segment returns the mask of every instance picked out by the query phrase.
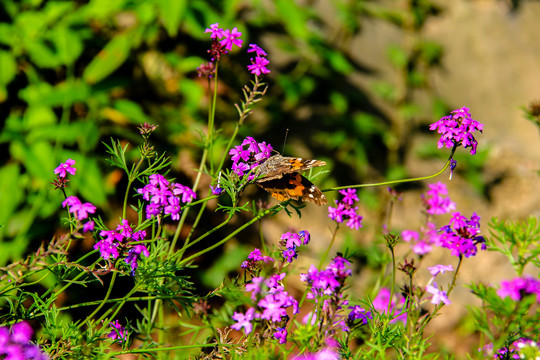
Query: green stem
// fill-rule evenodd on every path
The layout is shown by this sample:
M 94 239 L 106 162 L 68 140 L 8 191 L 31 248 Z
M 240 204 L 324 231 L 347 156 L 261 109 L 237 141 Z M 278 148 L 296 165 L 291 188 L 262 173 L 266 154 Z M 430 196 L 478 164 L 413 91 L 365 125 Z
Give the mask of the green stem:
M 144 160 L 144 157 L 141 157 L 141 158 L 136 165 L 132 173 L 130 174 L 128 173 L 129 178 L 125 193 L 123 205 L 122 219 L 126 219 L 126 213 L 128 200 L 129 192 L 131 188 L 131 186 L 137 177 L 137 172 Z
M 378 186 L 393 185 L 403 183 L 419 181 L 430 179 L 435 177 L 441 174 L 448 168 L 450 164 L 450 160 L 448 160 L 444 167 L 436 173 L 432 175 L 421 177 L 412 178 L 395 180 L 387 181 L 376 183 L 371 183 L 352 185 L 337 187 L 321 190 L 323 192 L 333 191 L 352 188 L 376 187 Z
M 180 265 L 188 263 L 192 260 L 220 246 L 229 240 L 234 236 L 248 227 L 255 222 L 269 214 L 273 212 L 281 206 L 281 204 L 279 204 L 259 214 L 254 218 L 237 229 L 220 241 L 209 247 L 183 260 Z
M 117 272 L 113 272 L 113 273 L 110 284 L 104 299 L 102 300 L 100 304 L 84 321 L 79 324 L 78 328 L 80 328 L 95 316 L 101 309 L 103 307 L 110 296 L 113 287 L 118 273 Z

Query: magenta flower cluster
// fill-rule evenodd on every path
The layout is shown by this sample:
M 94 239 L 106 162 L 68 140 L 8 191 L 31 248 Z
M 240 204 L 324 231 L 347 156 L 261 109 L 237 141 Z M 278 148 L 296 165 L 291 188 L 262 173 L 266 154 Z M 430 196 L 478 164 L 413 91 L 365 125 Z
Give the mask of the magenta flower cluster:
M 390 289 L 384 287 L 379 290 L 377 296 L 372 300 L 373 308 L 379 312 L 384 314 L 388 314 L 389 309 L 393 320 L 390 322 L 395 322 L 400 321 L 405 323 L 407 319 L 407 313 L 402 311 L 405 304 L 405 298 L 399 296 L 397 300 L 395 295 L 391 300 L 391 293 Z
M 137 193 L 142 194 L 144 200 L 151 202 L 146 208 L 146 218 L 149 219 L 155 216 L 160 216 L 163 212 L 165 215 L 169 214 L 173 220 L 179 220 L 182 207 L 182 203 L 185 204 L 189 203 L 196 198 L 196 193 L 190 188 L 178 183 L 171 183 L 159 174 L 154 174 L 149 176 L 149 183 L 145 186 L 143 188 L 137 189 Z
M 401 234 L 404 241 L 411 243 L 412 249 L 416 254 L 423 255 L 428 253 L 432 250 L 432 246 L 438 246 L 450 249 L 453 256 L 463 256 L 468 257 L 475 256 L 477 252 L 477 245 L 480 244 L 483 251 L 486 247 L 484 237 L 479 235 L 480 231 L 480 217 L 474 212 L 470 220 L 463 216 L 458 212 L 454 212 L 449 224 L 437 230 L 436 225 L 428 219 L 425 226 L 421 228 L 420 232 L 409 230 L 404 230 Z M 439 182 L 437 183 L 428 185 L 429 189 L 422 197 L 425 210 L 428 215 L 439 215 L 447 213 L 455 209 L 455 205 L 447 196 L 447 190 L 445 184 Z
M 97 208 L 92 204 L 88 202 L 83 203 L 75 196 L 69 196 L 61 203 L 64 208 L 67 206 L 69 207 L 69 212 L 73 214 L 75 219 L 83 224 L 82 232 L 94 231 L 95 224 L 93 220 L 89 220 L 83 223 L 82 221 L 87 219 L 89 216 L 89 214 L 94 214 Z
M 431 251 L 433 245 L 439 245 L 439 236 L 437 227 L 429 218 L 425 225 L 421 228 L 419 232 L 411 230 L 404 230 L 401 234 L 403 240 L 410 243 L 412 248 L 413 252 L 419 255 L 425 255 Z M 421 195 L 425 211 L 429 215 L 441 215 L 449 212 L 455 209 L 455 205 L 447 195 L 448 193 L 445 183 L 438 182 L 434 184 L 428 184 L 428 189 L 425 193 Z
M 526 276 L 522 277 L 519 277 L 512 280 L 508 280 L 502 281 L 500 287 L 497 291 L 497 294 L 502 298 L 509 297 L 515 301 L 519 301 L 525 296 L 531 294 L 536 296 L 536 301 L 540 304 L 540 280 L 532 277 L 533 276 Z
M 357 206 L 353 206 L 356 201 L 359 201 L 358 197 L 356 193 L 356 189 L 346 189 L 344 190 L 339 190 L 339 193 L 344 196 L 339 202 L 335 199 L 336 207 L 328 207 L 329 217 L 339 223 L 342 223 L 346 221 L 346 225 L 352 229 L 359 229 L 362 225 L 362 221 L 363 217 L 357 214 L 358 208 Z
M 473 155 L 476 153 L 477 145 L 477 141 L 472 134 L 476 131 L 482 132 L 484 125 L 474 120 L 469 112 L 469 108 L 464 107 L 451 111 L 451 115 L 443 117 L 438 121 L 430 125 L 430 130 L 436 130 L 442 136 L 438 142 L 438 149 L 443 147 L 450 148 L 461 145 L 465 148 L 471 147 L 470 154 Z
M 251 293 L 250 298 L 254 301 L 255 305 L 251 307 L 244 313 L 235 312 L 231 318 L 237 322 L 230 327 L 240 331 L 243 327 L 245 334 L 250 334 L 253 330 L 253 322 L 268 323 L 273 330 L 273 336 L 281 343 L 286 343 L 287 331 L 283 324 L 288 321 L 287 308 L 291 307 L 294 314 L 298 314 L 298 302 L 290 295 L 285 290 L 281 283 L 286 273 L 272 275 L 268 278 L 260 277 L 254 277 L 250 283 L 246 284 L 246 291 Z
M 132 243 L 144 240 L 146 233 L 144 230 L 136 231 L 130 226 L 128 220 L 123 219 L 120 225 L 117 226 L 116 230 L 102 230 L 99 235 L 103 238 L 94 245 L 94 249 L 99 250 L 102 258 L 106 260 L 111 259 L 118 259 L 121 255 L 125 257 L 124 261 L 131 266 L 132 275 L 138 267 L 138 261 L 141 255 L 148 257 L 150 253 L 144 244 L 134 244 Z
M 447 196 L 448 192 L 445 183 L 438 182 L 434 184 L 428 184 L 428 189 L 425 194 L 421 195 L 427 213 L 433 215 L 439 215 L 443 214 L 448 213 L 456 208 L 455 203 Z
M 275 261 L 272 257 L 263 255 L 259 249 L 255 248 L 248 256 L 247 260 L 242 263 L 241 268 L 247 270 L 254 271 L 258 269 L 263 264 L 270 264 L 274 262 Z
M 241 37 L 242 33 L 238 31 L 236 27 L 231 30 L 227 29 L 223 29 L 219 27 L 219 23 L 215 23 L 205 30 L 205 33 L 211 33 L 210 38 L 214 40 L 218 40 L 221 47 L 228 51 L 232 50 L 233 46 L 242 47 L 243 41 L 240 37 Z
M 256 174 L 252 171 L 263 162 L 270 157 L 273 149 L 271 145 L 265 142 L 259 143 L 252 137 L 246 137 L 242 144 L 231 149 L 230 149 L 229 153 L 233 162 L 232 169 L 235 174 L 241 177 L 249 173 L 248 181 L 254 180 Z
M 33 332 L 31 327 L 27 322 L 23 321 L 12 325 L 10 329 L 6 326 L 0 327 L 0 358 L 8 360 L 47 360 L 48 356 L 41 350 L 39 346 L 31 343 Z
M 124 326 L 121 325 L 117 319 L 115 322 L 111 322 L 109 325 L 111 329 L 111 330 L 107 336 L 112 339 L 117 341 L 121 343 L 126 341 L 127 339 L 127 332 Z
M 281 236 L 280 247 L 284 261 L 290 263 L 298 257 L 297 249 L 299 246 L 308 244 L 310 240 L 310 236 L 309 232 L 305 231 L 300 231 L 299 233 L 295 233 L 287 232 Z
M 480 231 L 480 217 L 474 212 L 470 219 L 469 219 L 457 212 L 452 214 L 452 217 L 449 224 L 439 230 L 441 233 L 438 239 L 439 246 L 450 249 L 452 255 L 470 257 L 477 255 L 477 245 L 480 244 L 482 250 L 486 249 L 485 240 L 483 236 L 479 235 Z
M 345 282 L 346 278 L 352 275 L 349 261 L 340 256 L 336 256 L 331 262 L 326 269 L 320 271 L 312 264 L 307 273 L 300 274 L 300 279 L 305 282 L 310 286 L 310 290 L 307 295 L 307 299 L 313 299 L 317 301 L 321 299 L 326 301 L 334 295 L 339 294 Z
M 248 53 L 255 52 L 256 55 L 255 58 L 251 58 L 250 60 L 252 64 L 247 66 L 248 70 L 254 75 L 259 76 L 262 74 L 267 74 L 271 72 L 265 67 L 270 63 L 267 59 L 267 54 L 262 48 L 255 44 L 249 44 L 249 48 L 247 51 Z
M 520 338 L 515 341 L 511 343 L 508 347 L 503 347 L 494 352 L 493 345 L 492 343 L 486 345 L 481 349 L 485 358 L 490 358 L 503 360 L 516 359 L 514 360 L 523 359 L 530 359 L 526 357 L 519 353 L 523 348 L 528 347 L 536 348 L 537 351 L 540 350 L 538 343 L 530 339 L 526 338 Z
M 352 274 L 350 267 L 350 262 L 341 256 L 336 256 L 325 269 L 320 271 L 313 265 L 309 268 L 308 272 L 304 274 L 300 274 L 300 279 L 308 284 L 309 290 L 306 297 L 313 300 L 321 306 L 316 309 L 314 313 L 310 313 L 304 318 L 304 322 L 314 322 L 317 318 L 324 322 L 326 326 L 325 332 L 329 336 L 333 334 L 337 328 L 348 333 L 354 325 L 354 327 L 365 325 L 372 316 L 371 312 L 364 309 L 358 305 L 350 306 L 348 301 L 344 296 L 343 291 L 345 287 L 345 282 Z M 344 310 L 347 305 L 348 315 L 344 315 Z
M 198 70 L 200 76 L 212 76 L 215 70 L 214 62 L 218 61 L 222 55 L 227 53 L 233 49 L 233 46 L 242 47 L 243 41 L 241 38 L 242 33 L 238 31 L 236 27 L 231 30 L 227 29 L 221 29 L 218 22 L 205 29 L 205 33 L 211 33 L 210 37 L 213 41 L 212 46 L 209 52 L 211 55 L 211 63 L 201 65 Z M 248 54 L 249 53 L 255 52 L 255 58 L 251 58 L 251 65 L 247 66 L 248 70 L 253 74 L 258 76 L 270 73 L 270 70 L 266 69 L 269 62 L 267 58 L 267 53 L 259 46 L 255 44 L 249 44 Z

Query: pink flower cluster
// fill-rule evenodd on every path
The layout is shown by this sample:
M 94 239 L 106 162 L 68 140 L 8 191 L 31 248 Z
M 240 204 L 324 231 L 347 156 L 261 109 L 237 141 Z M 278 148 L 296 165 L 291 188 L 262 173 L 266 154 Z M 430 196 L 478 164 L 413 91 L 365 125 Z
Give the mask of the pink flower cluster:
M 362 221 L 363 217 L 357 214 L 358 208 L 357 206 L 353 206 L 355 201 L 359 201 L 358 197 L 356 193 L 356 189 L 346 189 L 344 190 L 339 190 L 339 192 L 343 197 L 339 203 L 336 199 L 336 207 L 328 207 L 329 217 L 339 223 L 345 222 L 346 220 L 346 225 L 352 229 L 359 229 L 362 225 Z
M 149 201 L 150 203 L 146 208 L 146 218 L 149 219 L 155 216 L 159 216 L 162 212 L 165 214 L 170 214 L 173 220 L 179 220 L 182 207 L 182 203 L 189 203 L 196 198 L 196 193 L 190 188 L 178 183 L 171 183 L 159 174 L 154 174 L 149 176 L 149 183 L 145 186 L 143 188 L 137 189 L 137 192 L 143 196 L 143 199 Z
M 102 230 L 99 235 L 103 238 L 94 245 L 94 249 L 99 250 L 102 258 L 106 260 L 119 258 L 121 254 L 125 257 L 124 261 L 131 266 L 132 273 L 134 273 L 138 266 L 138 261 L 141 255 L 148 257 L 150 253 L 144 244 L 133 244 L 132 242 L 143 241 L 147 233 L 144 230 L 136 231 L 130 226 L 128 220 L 123 219 L 120 225 L 117 226 L 116 230 Z

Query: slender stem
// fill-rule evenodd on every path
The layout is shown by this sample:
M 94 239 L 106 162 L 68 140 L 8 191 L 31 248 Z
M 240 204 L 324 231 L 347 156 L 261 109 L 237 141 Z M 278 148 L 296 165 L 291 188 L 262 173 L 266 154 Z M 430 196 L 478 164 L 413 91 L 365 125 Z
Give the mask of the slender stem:
M 248 227 L 255 222 L 267 215 L 273 212 L 277 209 L 281 207 L 281 204 L 279 204 L 265 211 L 260 213 L 254 218 L 237 229 L 220 241 L 209 247 L 197 253 L 190 256 L 183 260 L 182 260 L 181 264 L 185 264 L 198 257 L 220 246 L 229 240 L 234 236 Z
M 335 241 L 337 234 L 339 228 L 341 223 L 336 222 L 336 227 L 333 233 L 332 238 L 325 252 L 321 258 L 318 268 L 320 269 L 325 261 L 326 261 L 328 255 Z
M 136 165 L 132 173 L 127 175 L 129 175 L 128 184 L 127 184 L 125 193 L 124 198 L 123 207 L 122 218 L 126 220 L 127 201 L 128 203 L 129 192 L 131 188 L 131 186 L 137 177 L 137 172 L 144 160 L 144 157 L 141 157 L 141 158 Z
M 443 168 L 435 174 L 427 176 L 414 178 L 403 179 L 387 181 L 376 183 L 371 183 L 351 185 L 343 186 L 320 190 L 323 192 L 333 191 L 351 188 L 355 188 L 374 187 L 380 186 L 393 185 L 403 183 L 419 181 L 430 179 L 435 177 L 443 173 L 450 165 L 450 161 L 448 161 Z
M 79 324 L 78 328 L 80 328 L 96 315 L 99 311 L 103 307 L 110 296 L 113 287 L 118 273 L 117 272 L 113 272 L 113 273 L 109 287 L 104 299 L 102 300 L 100 304 L 84 321 Z

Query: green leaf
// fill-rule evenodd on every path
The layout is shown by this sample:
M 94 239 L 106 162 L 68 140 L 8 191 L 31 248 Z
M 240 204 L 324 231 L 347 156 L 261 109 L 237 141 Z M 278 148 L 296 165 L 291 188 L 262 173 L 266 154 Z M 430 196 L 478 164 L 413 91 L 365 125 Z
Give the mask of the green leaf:
M 47 83 L 43 82 L 34 85 L 30 85 L 19 92 L 19 97 L 30 105 L 41 106 L 60 106 L 64 105 L 69 106 L 76 102 L 82 102 L 88 99 L 90 92 L 90 88 L 83 82 L 79 79 L 77 79 L 59 84 L 54 87 Z
M 0 50 L 0 84 L 5 85 L 9 84 L 12 81 L 16 74 L 16 62 L 14 57 L 10 53 L 6 51 Z
M 56 125 L 57 119 L 55 114 L 50 107 L 40 106 L 29 106 L 24 115 L 24 126 L 25 130 L 32 130 L 38 127 L 54 124 Z
M 124 99 L 118 99 L 114 104 L 114 108 L 124 115 L 129 122 L 138 124 L 146 122 L 152 122 L 151 118 L 146 115 L 140 105 L 132 101 Z
M 14 163 L 10 163 L 0 168 L 0 189 L 2 189 L 2 196 L 0 196 L 0 224 L 6 224 L 9 218 L 10 218 L 24 198 L 23 187 L 20 183 L 20 172 L 19 165 Z
M 180 23 L 186 11 L 187 4 L 187 0 L 177 0 L 173 1 L 167 0 L 159 0 L 157 3 L 160 13 L 160 17 L 167 32 L 169 36 L 173 37 L 177 35 Z
M 132 43 L 132 38 L 133 34 L 130 32 L 125 32 L 116 36 L 108 43 L 105 46 L 90 63 L 85 70 L 83 74 L 83 79 L 90 84 L 94 84 L 104 79 L 122 65 L 129 55 Z
M 98 206 L 103 206 L 106 202 L 106 198 L 104 184 L 104 179 L 102 171 L 100 170 L 96 159 L 80 156 L 77 159 L 77 175 L 81 175 L 76 181 L 78 191 L 86 201 L 89 201 Z
M 307 28 L 307 24 L 306 7 L 299 7 L 294 1 L 286 0 L 276 0 L 274 3 L 276 7 L 278 13 L 277 14 L 278 18 L 287 19 L 287 20 L 283 22 L 287 30 L 293 38 L 305 40 L 310 36 L 310 32 Z
M 47 38 L 49 38 L 55 46 L 58 60 L 63 64 L 67 65 L 75 62 L 81 54 L 83 50 L 83 45 L 81 40 L 76 32 L 72 30 L 65 27 L 56 27 L 51 31 L 47 34 Z

